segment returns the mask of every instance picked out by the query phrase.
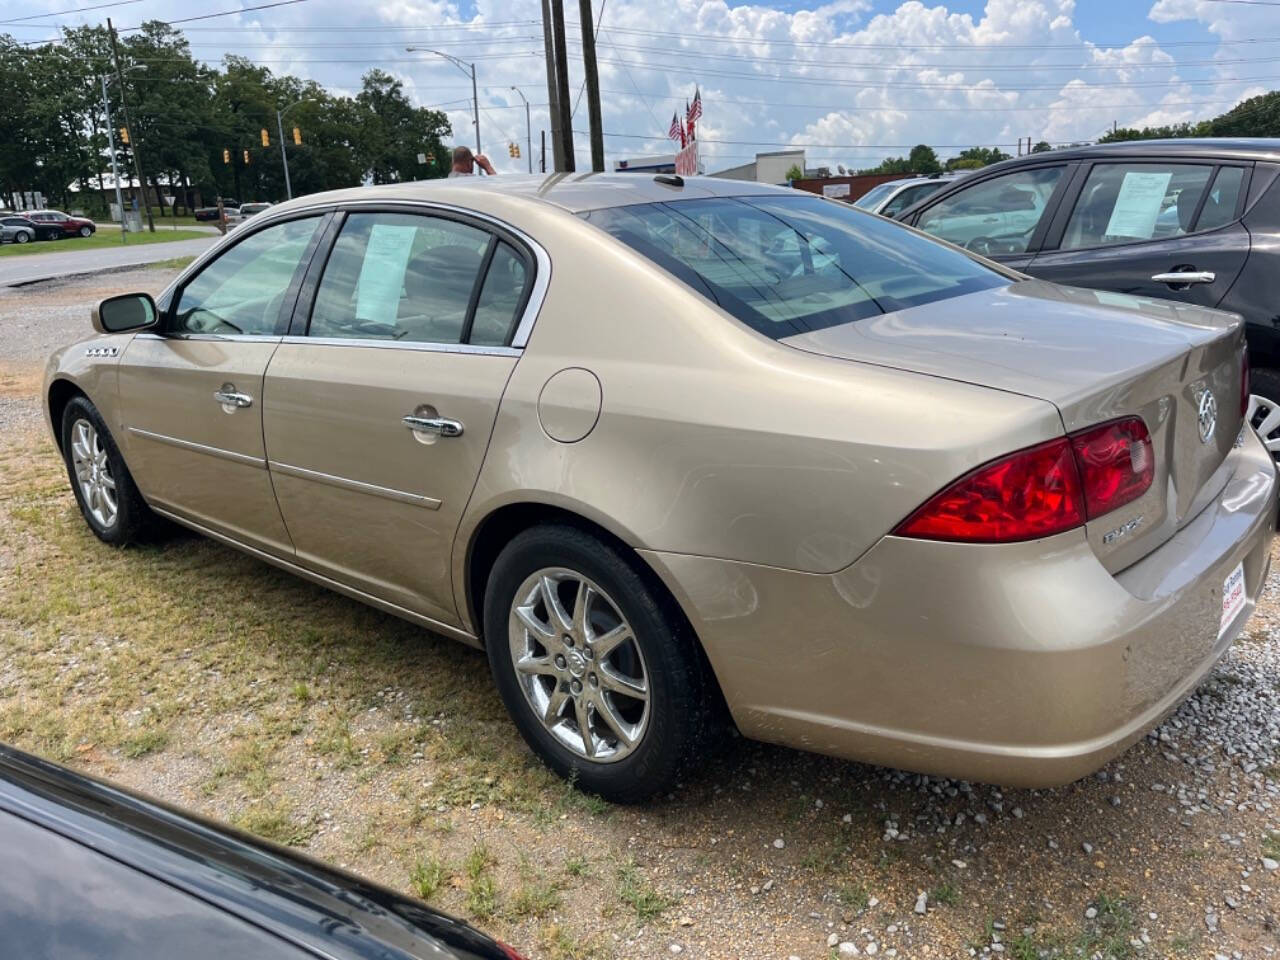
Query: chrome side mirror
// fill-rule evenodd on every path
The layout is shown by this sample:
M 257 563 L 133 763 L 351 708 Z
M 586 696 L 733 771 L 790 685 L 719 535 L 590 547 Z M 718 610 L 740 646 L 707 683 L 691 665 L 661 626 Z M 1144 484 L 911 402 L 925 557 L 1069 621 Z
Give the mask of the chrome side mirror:
M 148 293 L 138 293 L 117 296 L 103 300 L 92 311 L 92 325 L 96 332 L 107 334 L 124 332 L 148 328 L 156 324 L 159 314 L 153 298 Z

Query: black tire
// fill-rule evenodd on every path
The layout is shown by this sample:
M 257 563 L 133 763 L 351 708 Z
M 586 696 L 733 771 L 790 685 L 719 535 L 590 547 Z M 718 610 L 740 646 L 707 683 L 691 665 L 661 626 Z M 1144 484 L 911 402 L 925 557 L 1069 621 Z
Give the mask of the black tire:
M 14 236 L 14 242 L 20 244 L 25 244 L 31 240 L 31 234 L 27 231 L 17 231 Z
M 670 790 L 700 752 L 711 725 L 716 692 L 688 622 L 638 561 L 588 532 L 571 526 L 549 525 L 528 529 L 513 539 L 497 558 L 486 587 L 484 614 L 486 645 L 493 676 L 503 701 L 526 742 L 551 769 L 584 790 L 619 803 L 637 802 Z M 647 676 L 648 698 L 647 722 L 636 746 L 623 758 L 603 763 L 570 750 L 545 726 L 522 689 L 513 660 L 509 626 L 518 588 L 530 577 L 545 568 L 564 568 L 589 579 L 607 594 L 607 600 L 629 624 Z
M 93 229 L 87 225 L 84 225 L 78 229 L 79 235 L 83 238 L 87 238 L 91 236 L 93 232 Z
M 64 410 L 61 427 L 62 449 L 73 493 L 83 516 L 93 533 L 105 543 L 121 546 L 138 541 L 149 529 L 154 516 L 143 500 L 103 419 L 93 404 L 82 395 L 71 399 Z M 86 495 L 78 478 L 73 447 L 73 432 L 80 421 L 87 421 L 99 439 L 109 477 L 115 485 L 115 511 L 109 522 L 104 522 L 87 501 Z

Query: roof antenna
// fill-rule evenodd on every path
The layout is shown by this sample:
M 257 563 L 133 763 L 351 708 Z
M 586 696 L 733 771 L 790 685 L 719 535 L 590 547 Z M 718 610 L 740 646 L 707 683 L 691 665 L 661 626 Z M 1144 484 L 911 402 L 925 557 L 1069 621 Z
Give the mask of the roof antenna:
M 681 176 L 674 174 L 659 174 L 654 177 L 655 182 L 664 184 L 680 188 L 684 187 L 684 180 Z

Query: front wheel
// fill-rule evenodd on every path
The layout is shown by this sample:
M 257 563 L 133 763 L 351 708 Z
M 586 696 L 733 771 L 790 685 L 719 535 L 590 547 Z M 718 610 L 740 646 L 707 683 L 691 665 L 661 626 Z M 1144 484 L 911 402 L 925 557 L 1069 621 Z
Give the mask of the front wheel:
M 513 539 L 496 560 L 486 591 L 484 625 L 491 670 L 507 708 L 529 746 L 555 771 L 586 790 L 617 802 L 635 802 L 669 790 L 699 749 L 707 726 L 710 697 L 706 670 L 688 624 L 634 560 L 590 533 L 564 525 L 531 528 Z
M 152 516 L 136 487 L 119 451 L 96 407 L 85 397 L 77 396 L 68 403 L 62 418 L 62 449 L 73 491 L 83 516 L 92 531 L 100 540 L 113 545 L 122 546 L 138 539 L 144 531 Z
M 30 241 L 31 235 L 25 231 L 18 231 L 14 237 L 14 242 L 20 244 L 24 244 Z
M 79 228 L 79 235 L 83 238 L 87 238 L 92 235 L 93 231 L 89 226 L 86 225 Z

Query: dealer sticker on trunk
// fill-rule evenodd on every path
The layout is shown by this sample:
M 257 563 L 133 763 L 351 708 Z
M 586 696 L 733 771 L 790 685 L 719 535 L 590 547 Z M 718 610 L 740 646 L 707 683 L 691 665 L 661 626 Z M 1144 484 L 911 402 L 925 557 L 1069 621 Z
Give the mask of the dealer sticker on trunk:
M 1246 600 L 1243 567 L 1242 563 L 1237 565 L 1224 581 L 1222 596 L 1222 607 L 1219 634 L 1219 638 L 1223 635 L 1244 607 Z

